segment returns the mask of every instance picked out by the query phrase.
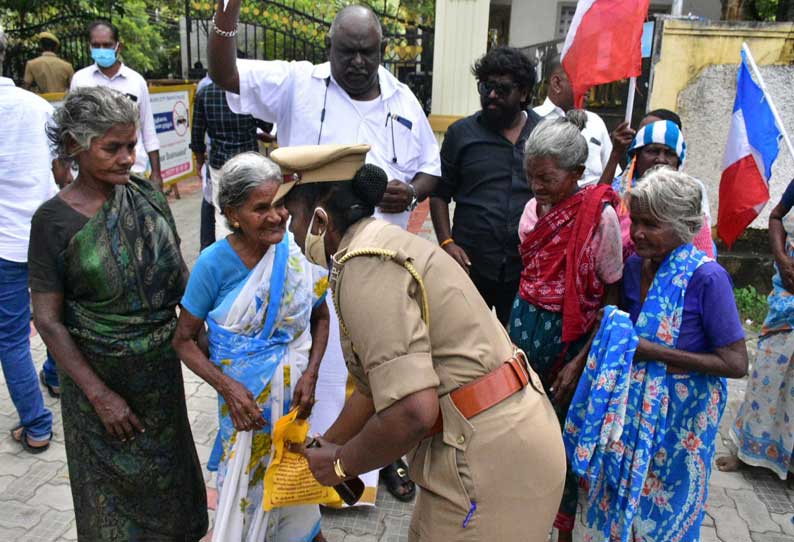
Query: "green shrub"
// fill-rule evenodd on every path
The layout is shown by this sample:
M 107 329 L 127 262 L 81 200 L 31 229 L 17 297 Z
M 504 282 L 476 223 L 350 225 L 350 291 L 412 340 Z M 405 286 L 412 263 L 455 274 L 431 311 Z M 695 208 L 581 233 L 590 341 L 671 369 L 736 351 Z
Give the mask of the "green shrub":
M 766 296 L 759 293 L 752 285 L 741 288 L 735 288 L 734 293 L 737 306 L 743 324 L 749 327 L 755 331 L 760 331 L 763 322 L 766 316 L 768 309 Z

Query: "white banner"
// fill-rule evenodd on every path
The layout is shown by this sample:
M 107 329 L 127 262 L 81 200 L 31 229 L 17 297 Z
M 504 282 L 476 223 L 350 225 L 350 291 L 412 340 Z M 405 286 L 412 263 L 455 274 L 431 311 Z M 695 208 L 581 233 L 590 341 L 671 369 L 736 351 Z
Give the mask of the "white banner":
M 191 136 L 190 130 L 191 112 L 191 102 L 194 91 L 194 86 L 183 85 L 176 87 L 154 87 L 150 89 L 150 100 L 157 134 L 160 144 L 160 152 L 161 172 L 164 184 L 194 174 L 192 153 L 189 147 Z

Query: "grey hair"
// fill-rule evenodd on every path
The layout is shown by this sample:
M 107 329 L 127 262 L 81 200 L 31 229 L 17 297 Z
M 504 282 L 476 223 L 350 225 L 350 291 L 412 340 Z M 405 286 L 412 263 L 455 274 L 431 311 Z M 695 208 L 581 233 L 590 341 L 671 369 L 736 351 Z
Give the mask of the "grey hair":
M 567 112 L 565 117 L 543 121 L 533 130 L 525 145 L 525 154 L 524 165 L 526 169 L 529 159 L 543 157 L 553 158 L 559 167 L 570 172 L 584 166 L 588 156 L 588 145 L 580 131 L 585 127 L 587 120 L 584 110 L 574 109 Z
M 5 57 L 8 44 L 7 37 L 1 27 L 0 30 L 0 69 L 2 67 Z
M 114 89 L 98 86 L 100 87 L 82 87 L 69 92 L 61 106 L 55 111 L 52 124 L 48 125 L 47 132 L 50 142 L 58 157 L 69 160 L 81 152 L 89 149 L 93 140 L 104 135 L 115 126 L 133 124 L 138 129 L 140 123 L 138 106 L 126 95 Z M 69 150 L 72 144 L 76 144 L 78 149 Z
M 382 26 L 379 19 L 370 6 L 359 4 L 346 6 L 339 11 L 334 18 L 327 34 L 327 39 L 330 40 L 342 24 L 343 19 L 350 13 L 358 11 L 365 10 L 377 28 L 379 39 L 383 40 L 383 33 Z
M 279 184 L 283 182 L 282 173 L 278 165 L 268 158 L 256 152 L 245 152 L 234 157 L 225 163 L 221 170 L 221 176 L 219 180 L 218 204 L 222 212 L 227 208 L 237 209 L 245 203 L 253 190 L 264 183 L 271 182 Z M 227 226 L 234 231 L 240 229 L 232 224 L 226 216 Z
M 704 222 L 704 215 L 702 209 L 702 190 L 700 184 L 687 174 L 663 166 L 654 168 L 644 175 L 641 181 L 632 189 L 630 197 L 630 205 L 638 207 L 650 213 L 653 218 L 659 222 L 671 225 L 679 241 L 683 243 L 690 243 L 701 229 Z

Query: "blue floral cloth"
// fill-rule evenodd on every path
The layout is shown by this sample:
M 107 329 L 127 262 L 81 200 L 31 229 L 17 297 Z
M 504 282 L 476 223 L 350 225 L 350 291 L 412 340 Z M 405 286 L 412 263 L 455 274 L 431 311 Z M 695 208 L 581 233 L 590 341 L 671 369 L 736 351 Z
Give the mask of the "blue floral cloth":
M 698 540 L 706 499 L 715 439 L 727 395 L 724 378 L 695 373 L 671 374 L 664 363 L 653 361 L 632 362 L 624 416 L 620 419 L 620 406 L 609 401 L 621 396 L 621 380 L 616 377 L 614 386 L 592 384 L 608 378 L 609 372 L 626 366 L 633 356 L 633 342 L 623 319 L 611 312 L 598 334 L 601 340 L 593 349 L 575 397 L 565 429 L 569 452 L 583 476 L 589 481 L 586 541 L 685 542 Z M 686 289 L 694 271 L 710 259 L 688 243 L 675 249 L 662 264 L 656 274 L 634 328 L 637 336 L 671 348 L 677 346 Z M 605 413 L 617 418 L 605 424 Z M 623 427 L 619 438 L 615 439 L 621 423 Z
M 608 458 L 613 460 L 616 454 L 609 454 L 621 437 L 625 420 L 632 362 L 638 341 L 633 324 L 627 314 L 610 305 L 605 307 L 601 324 L 592 344 L 584 371 L 568 411 L 563 434 L 563 439 L 572 468 L 576 475 L 587 479 L 592 488 L 597 484 Z M 612 487 L 618 487 L 618 481 L 612 476 Z M 615 475 L 615 469 L 613 464 L 610 475 Z
M 731 430 L 731 435 L 738 448 L 738 456 L 744 463 L 769 469 L 784 481 L 794 469 L 794 400 L 794 365 L 791 361 L 794 352 L 794 295 L 784 287 L 779 268 L 775 265 L 776 272 L 772 279 L 773 289 L 768 297 L 769 308 L 758 345 L 758 352 L 750 377 L 745 395 Z M 789 233 L 786 243 L 787 255 L 794 259 L 794 240 Z M 785 193 L 789 194 L 794 186 L 793 181 Z

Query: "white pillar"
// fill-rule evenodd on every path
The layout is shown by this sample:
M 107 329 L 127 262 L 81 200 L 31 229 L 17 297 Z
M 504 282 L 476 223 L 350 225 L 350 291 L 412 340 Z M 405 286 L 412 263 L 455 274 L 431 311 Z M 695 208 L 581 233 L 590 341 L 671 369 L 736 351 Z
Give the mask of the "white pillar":
M 179 19 L 180 35 L 180 48 L 182 72 L 181 76 L 184 80 L 188 78 L 188 71 L 193 66 L 190 66 L 187 51 L 187 31 L 186 18 L 182 15 Z
M 432 116 L 466 116 L 481 108 L 476 88 L 476 82 L 471 73 L 472 64 L 486 52 L 490 0 L 436 0 L 432 96 Z

